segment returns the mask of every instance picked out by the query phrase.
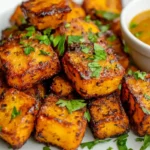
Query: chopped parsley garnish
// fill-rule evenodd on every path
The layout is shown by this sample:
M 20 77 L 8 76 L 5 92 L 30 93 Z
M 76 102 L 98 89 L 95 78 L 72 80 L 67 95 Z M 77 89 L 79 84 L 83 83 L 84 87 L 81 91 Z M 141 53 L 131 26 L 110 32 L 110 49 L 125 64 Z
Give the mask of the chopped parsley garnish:
M 97 42 L 98 36 L 94 33 L 91 32 L 91 30 L 88 34 L 88 39 L 93 43 Z
M 44 146 L 46 147 L 43 147 L 43 150 L 51 150 L 48 146 Z
M 48 28 L 44 30 L 43 33 L 45 35 L 50 36 L 52 29 L 50 28 Z
M 2 126 L 0 126 L 0 133 L 2 130 Z
M 137 25 L 137 24 L 133 22 L 130 24 L 130 29 L 132 29 L 138 26 Z
M 70 27 L 70 23 L 66 23 L 65 26 L 65 28 L 69 28 Z
M 111 36 L 107 38 L 108 40 L 108 41 L 112 42 L 116 40 L 118 38 L 114 35 Z
M 118 150 L 128 150 L 126 143 L 127 141 L 128 134 L 123 134 L 125 135 L 122 135 L 116 139 Z
M 150 100 L 150 96 L 146 94 L 144 94 L 144 96 L 146 100 Z
M 72 35 L 68 36 L 68 44 L 79 43 L 80 43 L 83 38 L 82 36 L 75 36 Z
M 114 150 L 112 149 L 114 148 L 111 147 L 107 148 L 107 150 Z
M 97 13 L 95 14 L 98 14 L 99 16 L 99 14 L 105 19 L 110 21 L 115 19 L 119 17 L 121 15 L 119 14 L 118 14 L 110 12 L 99 10 L 95 12 Z
M 81 51 L 87 54 L 90 50 L 90 48 L 86 46 L 82 45 L 81 46 Z
M 150 110 L 146 109 L 147 108 L 142 107 L 143 112 L 148 115 L 150 115 Z
M 104 25 L 100 27 L 100 31 L 103 33 L 104 33 L 110 29 L 110 25 L 108 24 L 109 25 Z
M 94 20 L 95 25 L 99 28 L 102 26 L 102 22 L 98 20 Z
M 136 142 L 140 142 L 144 141 L 144 138 L 143 138 L 139 137 L 141 138 L 136 138 L 135 140 Z
M 11 120 L 15 118 L 21 114 L 21 112 L 17 110 L 17 109 L 14 105 L 11 116 Z
M 133 75 L 133 71 L 130 69 L 129 69 L 127 74 L 129 75 Z
M 91 20 L 91 16 L 89 15 L 87 15 L 84 20 L 87 22 L 90 22 Z
M 20 20 L 22 24 L 27 24 L 27 23 L 26 19 L 22 16 L 20 16 Z
M 96 139 L 96 140 L 88 142 L 85 142 L 80 144 L 81 148 L 85 148 L 86 147 L 90 150 L 96 145 L 100 143 L 103 143 L 108 142 L 112 139 L 102 140 Z
M 65 44 L 66 36 L 64 35 L 59 35 L 55 37 L 52 35 L 51 34 L 50 40 L 53 44 L 53 46 L 58 48 L 59 52 L 59 54 L 61 57 L 64 53 L 65 49 Z
M 38 35 L 37 34 L 36 39 L 40 41 L 41 44 L 50 45 L 50 41 L 47 35 Z
M 85 101 L 83 100 L 67 100 L 59 99 L 59 100 L 56 104 L 60 106 L 61 107 L 66 107 L 68 111 L 70 114 L 75 111 L 78 110 L 79 110 L 85 107 L 86 105 Z
M 144 138 L 144 142 L 141 148 L 139 149 L 142 150 L 146 150 L 149 146 L 150 148 L 150 135 L 145 135 Z
M 92 73 L 91 77 L 96 77 L 97 79 L 100 75 L 100 71 L 101 73 L 102 68 L 99 64 L 98 62 L 90 62 L 92 63 L 88 63 L 88 67 L 89 67 Z
M 119 84 L 118 89 L 121 90 L 122 88 L 122 84 Z
M 137 38 L 140 37 L 143 32 L 140 31 L 134 34 Z
M 129 53 L 129 48 L 125 43 L 124 47 L 124 51 L 125 53 Z
M 144 72 L 137 71 L 133 73 L 134 78 L 137 80 L 139 79 L 144 80 L 147 74 L 148 73 Z
M 25 36 L 26 37 L 31 37 L 35 32 L 36 31 L 34 26 L 31 26 L 25 29 L 27 32 Z
M 87 119 L 88 122 L 90 122 L 91 117 L 89 111 L 87 110 L 84 114 L 84 118 Z
M 38 55 L 46 55 L 44 56 L 50 55 L 50 52 L 47 52 L 43 50 L 40 50 L 40 54 Z

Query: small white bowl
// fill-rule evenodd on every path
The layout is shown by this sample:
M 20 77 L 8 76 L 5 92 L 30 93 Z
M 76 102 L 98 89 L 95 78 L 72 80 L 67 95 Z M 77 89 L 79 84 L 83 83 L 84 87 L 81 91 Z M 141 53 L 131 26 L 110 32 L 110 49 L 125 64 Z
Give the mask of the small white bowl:
M 133 0 L 124 8 L 121 14 L 121 28 L 123 37 L 125 41 L 129 47 L 130 48 L 130 52 L 129 52 L 134 61 L 141 70 L 148 72 L 150 72 L 150 46 L 141 41 L 132 34 L 129 30 L 129 25 L 132 19 L 138 14 L 144 11 L 149 10 L 150 10 L 150 0 Z

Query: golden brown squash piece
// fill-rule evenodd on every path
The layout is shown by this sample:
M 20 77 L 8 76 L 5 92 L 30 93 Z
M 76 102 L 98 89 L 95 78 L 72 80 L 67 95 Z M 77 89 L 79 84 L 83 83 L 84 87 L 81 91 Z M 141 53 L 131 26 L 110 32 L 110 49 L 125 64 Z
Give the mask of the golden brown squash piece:
M 70 23 L 70 25 L 67 29 L 65 26 L 66 24 L 61 25 L 56 31 L 57 34 L 65 35 L 64 34 L 67 36 L 72 35 L 72 36 L 79 35 L 84 35 L 89 33 L 89 31 L 92 31 L 92 33 L 97 33 L 101 31 L 98 29 L 98 28 L 95 24 L 91 22 L 87 22 L 81 19 L 77 18 L 78 19 L 73 19 Z
M 85 12 L 83 8 L 79 5 L 75 3 L 71 0 L 69 0 L 69 6 L 71 9 L 71 13 L 70 11 L 67 15 L 67 19 L 66 20 L 67 22 L 71 22 L 73 20 L 71 19 L 80 18 L 84 18 L 85 16 Z
M 76 150 L 80 144 L 84 135 L 86 128 L 87 121 L 86 121 L 84 117 L 85 109 L 80 109 L 82 110 L 75 111 L 70 114 L 69 114 L 67 109 L 65 108 L 67 107 L 59 107 L 56 103 L 59 99 L 59 98 L 53 95 L 50 95 L 46 100 L 45 98 L 45 102 L 41 108 L 37 118 L 36 129 L 36 134 L 35 136 L 36 140 L 43 143 L 55 145 L 65 150 Z
M 35 26 L 39 29 L 45 29 L 49 27 L 53 29 L 57 28 L 60 24 L 66 20 L 67 15 L 71 10 L 68 4 L 68 1 L 66 0 L 34 0 L 30 0 L 26 2 L 23 2 L 21 6 L 22 9 L 29 19 L 29 22 Z
M 103 139 L 117 136 L 125 133 L 128 132 L 129 126 L 129 121 L 121 104 L 120 99 L 120 95 L 116 92 L 113 93 L 104 97 L 98 98 L 97 98 L 89 103 L 89 111 L 91 116 L 91 120 L 90 124 L 95 138 Z
M 21 9 L 20 6 L 21 5 L 18 5 L 15 11 L 12 16 L 11 15 L 10 21 L 12 25 L 16 25 L 19 26 L 23 24 L 26 24 L 27 22 L 25 18 L 24 14 Z
M 63 58 L 63 64 L 65 72 L 67 76 L 71 81 L 76 90 L 82 97 L 86 98 L 90 98 L 109 94 L 116 90 L 118 87 L 123 77 L 124 73 L 124 68 L 121 66 L 113 53 L 111 48 L 107 48 L 106 44 L 103 42 L 104 43 L 99 42 L 96 46 L 98 45 L 104 49 L 102 52 L 104 51 L 104 56 L 106 55 L 105 59 L 94 61 L 92 60 L 96 57 L 94 53 L 95 53 L 93 49 L 91 50 L 87 53 L 82 52 L 81 50 L 71 51 L 66 52 Z
M 29 38 L 31 39 L 18 40 L 18 39 L 6 42 L 2 47 L 1 54 L 0 52 L 0 57 L 2 65 L 2 68 L 6 74 L 7 81 L 9 85 L 18 89 L 23 90 L 31 87 L 35 84 L 40 81 L 48 78 L 52 76 L 58 72 L 60 68 L 59 60 L 58 59 L 57 55 L 49 45 L 41 44 L 40 41 Z
M 150 78 L 146 78 L 145 80 L 137 79 L 136 79 L 132 76 L 126 76 L 123 81 L 121 98 L 123 105 L 129 118 L 130 124 L 131 127 L 136 134 L 140 136 L 143 136 L 147 134 L 150 134 L 150 123 L 149 125 L 150 119 L 150 89 L 149 91 L 150 83 Z
M 91 14 L 93 14 L 93 11 L 95 14 L 95 10 L 99 11 L 103 11 L 115 13 L 119 14 L 121 12 L 122 8 L 121 0 L 84 0 L 83 5 L 84 10 L 85 8 L 86 13 Z
M 54 94 L 55 92 L 55 94 L 63 97 L 69 95 L 73 90 L 72 86 L 66 77 L 62 76 L 56 76 L 53 80 L 52 82 L 51 89 Z
M 1 129 L 2 129 L 0 133 L 0 137 L 7 142 L 13 147 L 11 148 L 17 149 L 21 147 L 27 140 L 30 136 L 31 132 L 33 131 L 35 119 L 36 118 L 37 110 L 35 109 L 36 105 L 36 100 L 32 97 L 27 95 L 22 92 L 20 92 L 15 89 L 8 89 L 10 90 L 6 91 L 0 99 L 0 125 Z

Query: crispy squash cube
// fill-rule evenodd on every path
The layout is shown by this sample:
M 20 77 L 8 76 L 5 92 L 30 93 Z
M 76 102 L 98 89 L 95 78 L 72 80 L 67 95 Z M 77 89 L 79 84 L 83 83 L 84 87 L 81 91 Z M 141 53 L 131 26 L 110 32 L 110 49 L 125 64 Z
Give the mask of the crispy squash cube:
M 48 0 L 30 0 L 26 2 L 23 2 L 21 6 L 22 9 L 29 19 L 29 22 L 35 26 L 40 30 L 45 29 L 49 27 L 53 29 L 57 28 L 60 24 L 66 20 L 67 15 L 71 10 L 68 4 L 68 1 L 66 0 L 54 0 L 56 1 Z
M 120 95 L 116 92 L 115 92 L 111 94 L 100 98 L 97 98 L 92 101 L 90 101 L 89 106 L 89 110 L 91 117 L 90 125 L 95 138 L 103 139 L 117 136 L 125 133 L 128 132 L 129 126 L 129 121 L 121 104 L 120 97 Z
M 9 85 L 16 88 L 20 90 L 24 90 L 28 88 L 30 88 L 35 84 L 40 81 L 48 78 L 52 76 L 58 72 L 60 68 L 59 60 L 57 55 L 49 45 L 42 44 L 39 40 L 36 40 L 31 38 L 29 39 L 20 40 L 16 39 L 6 42 L 2 47 L 1 54 L 0 52 L 0 57 L 2 65 L 2 68 L 6 74 L 7 81 Z
M 73 88 L 71 84 L 66 77 L 62 76 L 58 75 L 60 76 L 56 76 L 53 80 L 51 85 L 51 89 L 53 93 L 56 93 L 54 94 L 64 97 L 62 96 L 66 96 L 70 94 L 73 90 Z
M 100 41 L 97 45 L 103 47 L 104 49 L 104 55 L 103 55 L 105 58 L 101 60 L 98 59 L 94 61 L 92 60 L 96 57 L 94 53 L 94 48 L 93 48 L 87 53 L 82 52 L 79 48 L 79 50 L 70 51 L 66 52 L 63 58 L 63 64 L 65 72 L 67 76 L 70 80 L 78 93 L 84 98 L 87 99 L 99 96 L 106 95 L 111 93 L 117 89 L 123 77 L 124 73 L 124 69 L 119 63 L 117 59 L 113 53 L 111 48 L 107 48 L 106 44 L 105 43 Z
M 73 19 L 70 23 L 70 27 L 68 28 L 65 27 L 65 24 L 61 25 L 56 31 L 57 34 L 65 35 L 64 34 L 67 36 L 72 35 L 72 36 L 81 35 L 88 34 L 90 30 L 91 31 L 94 33 L 96 33 L 100 32 L 100 31 L 96 25 L 92 22 L 87 22 L 81 19 L 77 18 L 78 19 Z
M 71 19 L 80 18 L 84 18 L 86 14 L 85 13 L 84 9 L 79 5 L 75 3 L 71 0 L 69 0 L 69 6 L 71 9 L 71 13 L 70 11 L 67 15 L 67 19 L 66 20 L 67 22 L 71 22 L 73 20 Z
M 10 21 L 12 25 L 16 25 L 19 26 L 23 24 L 26 24 L 27 22 L 25 18 L 24 14 L 21 9 L 20 5 L 18 5 L 15 11 L 12 16 L 11 15 Z
M 129 75 L 125 77 L 123 81 L 121 99 L 124 107 L 129 118 L 131 128 L 137 135 L 142 136 L 147 135 L 145 134 L 150 134 L 150 123 L 149 125 L 150 119 L 150 103 L 149 98 L 150 92 L 149 88 L 150 84 L 150 80 L 149 77 L 144 79 L 145 80 L 139 79 L 135 79 L 135 77 Z
M 27 95 L 22 92 L 17 91 L 17 90 L 12 88 L 5 92 L 1 98 L 0 99 L 0 126 L 2 129 L 0 133 L 0 137 L 11 145 L 14 149 L 19 148 L 25 143 L 30 136 L 30 135 L 33 130 L 37 112 L 36 107 L 36 100 L 32 97 Z
M 95 11 L 103 11 L 115 13 L 119 14 L 121 12 L 122 8 L 121 0 L 84 0 L 83 5 L 83 7 L 88 14 L 93 14 L 93 11 L 95 14 Z
M 86 128 L 87 121 L 86 120 L 84 117 L 84 114 L 86 109 L 83 108 L 83 109 L 75 111 L 70 114 L 69 114 L 67 109 L 65 108 L 67 107 L 60 107 L 55 103 L 60 99 L 54 95 L 50 95 L 45 101 L 45 102 L 41 108 L 37 118 L 36 129 L 36 133 L 35 137 L 37 141 L 44 143 L 55 145 L 65 150 L 76 150 L 80 144 L 84 135 Z

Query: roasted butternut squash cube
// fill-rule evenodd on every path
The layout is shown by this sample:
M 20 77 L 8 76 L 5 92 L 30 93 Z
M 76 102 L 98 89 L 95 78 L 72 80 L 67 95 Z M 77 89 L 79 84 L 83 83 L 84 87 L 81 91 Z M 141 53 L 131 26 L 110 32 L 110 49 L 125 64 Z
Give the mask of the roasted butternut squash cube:
M 53 79 L 51 86 L 51 88 L 52 92 L 56 94 L 56 95 L 63 96 L 61 97 L 69 95 L 73 90 L 73 88 L 71 84 L 66 77 L 65 77 L 61 75 L 57 76 Z
M 68 1 L 66 0 L 57 0 L 53 1 L 43 0 L 28 0 L 30 1 L 23 2 L 21 6 L 21 7 L 23 11 L 29 19 L 29 21 L 32 25 L 36 26 L 39 30 L 48 28 L 49 27 L 53 29 L 57 28 L 60 24 L 66 20 L 67 15 L 71 10 L 68 4 Z
M 1 54 L 0 52 L 0 57 L 2 65 L 2 68 L 6 74 L 7 81 L 9 85 L 9 86 L 14 87 L 20 90 L 24 90 L 31 87 L 38 82 L 45 79 L 49 78 L 58 72 L 60 68 L 59 60 L 57 55 L 49 45 L 43 44 L 38 40 L 36 40 L 32 38 L 27 38 L 29 39 L 16 39 L 9 41 L 6 42 L 2 47 Z
M 121 0 L 84 0 L 83 5 L 83 7 L 88 14 L 92 14 L 96 12 L 94 11 L 101 11 L 110 12 L 118 14 L 121 12 L 122 8 Z
M 71 22 L 73 20 L 71 19 L 80 18 L 84 18 L 85 16 L 85 12 L 83 8 L 79 5 L 75 3 L 71 0 L 69 0 L 69 6 L 71 9 L 71 13 L 70 11 L 67 15 L 67 19 L 66 20 L 67 22 Z
M 107 48 L 107 45 L 103 42 L 99 41 L 101 42 L 94 44 L 92 49 L 88 49 L 88 53 L 83 51 L 82 46 L 77 50 L 71 51 L 66 52 L 62 60 L 65 72 L 67 76 L 70 80 L 78 93 L 84 98 L 87 99 L 99 96 L 106 95 L 111 93 L 117 89 L 123 77 L 124 73 L 124 69 L 119 63 L 117 59 L 113 53 L 111 48 Z M 87 51 L 88 46 L 86 44 L 86 51 Z
M 20 92 L 15 89 L 8 89 L 10 90 L 6 91 L 0 99 L 0 126 L 2 130 L 1 130 L 0 134 L 0 138 L 1 138 L 7 142 L 13 147 L 11 148 L 17 149 L 21 147 L 27 140 L 30 136 L 30 135 L 33 130 L 37 112 L 36 107 L 36 100 L 32 97 L 27 95 L 22 92 Z
M 95 138 L 103 139 L 113 137 L 115 137 L 125 133 L 128 132 L 129 126 L 129 121 L 121 104 L 120 97 L 120 95 L 116 92 L 115 92 L 111 94 L 100 98 L 97 98 L 92 101 L 90 101 L 89 106 L 89 110 L 91 117 L 90 125 L 93 132 Z
M 146 77 L 145 78 L 144 80 L 140 79 L 136 79 L 135 76 L 131 76 L 129 75 L 125 77 L 123 81 L 121 99 L 124 107 L 129 118 L 131 128 L 137 135 L 142 136 L 147 135 L 145 134 L 150 134 L 150 123 L 149 125 L 150 119 L 150 89 L 149 91 L 150 83 L 150 79 Z
M 59 147 L 66 150 L 76 150 L 80 144 L 84 135 L 86 128 L 87 121 L 85 120 L 84 116 L 85 110 L 84 108 L 80 110 L 75 111 L 70 114 L 69 114 L 67 109 L 65 108 L 67 107 L 61 107 L 55 104 L 59 100 L 59 98 L 53 95 L 50 95 L 46 100 L 45 98 L 45 102 L 41 108 L 41 109 L 38 115 L 36 125 L 36 133 L 35 137 L 37 141 L 58 146 Z
M 12 25 L 16 25 L 19 26 L 23 24 L 26 24 L 27 22 L 25 18 L 24 14 L 21 9 L 20 5 L 18 5 L 15 11 L 12 16 L 11 15 L 10 21 Z
M 100 31 L 96 25 L 92 22 L 87 22 L 81 19 L 77 18 L 78 19 L 74 19 L 70 22 L 70 26 L 67 28 L 66 29 L 66 25 L 65 23 L 59 27 L 56 31 L 57 34 L 65 35 L 64 34 L 67 36 L 72 35 L 72 36 L 81 35 L 86 35 L 91 31 L 93 32 L 91 33 L 96 33 L 100 32 Z

